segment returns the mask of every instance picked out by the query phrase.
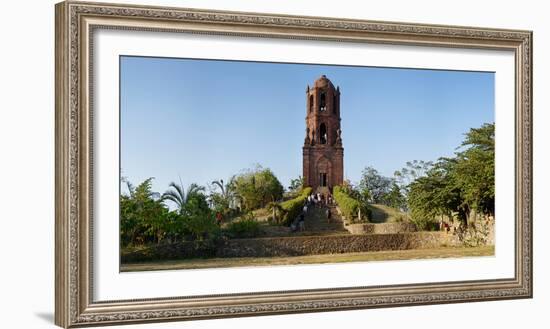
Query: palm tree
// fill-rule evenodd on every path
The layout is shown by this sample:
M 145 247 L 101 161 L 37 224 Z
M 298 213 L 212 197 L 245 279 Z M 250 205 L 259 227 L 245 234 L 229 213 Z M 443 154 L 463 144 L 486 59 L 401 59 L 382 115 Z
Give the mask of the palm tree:
M 190 199 L 194 196 L 204 191 L 204 187 L 202 187 L 194 183 L 190 184 L 186 192 L 180 181 L 179 185 L 172 181 L 169 185 L 170 189 L 163 193 L 161 199 L 171 201 L 176 204 L 177 209 L 178 209 L 180 214 L 183 214 L 185 210 L 185 207 Z
M 224 198 L 227 198 L 229 188 L 229 184 L 224 185 L 224 183 L 223 179 L 222 179 L 211 182 L 213 183 L 211 184 L 220 188 L 221 194 Z
M 230 182 L 224 184 L 224 180 L 220 179 L 212 182 L 212 186 L 213 184 L 215 189 L 216 186 L 220 191 L 219 196 L 220 194 L 221 198 L 227 205 L 230 208 L 234 207 L 235 191 L 233 178 Z
M 283 210 L 279 202 L 273 201 L 271 202 L 269 202 L 267 206 L 267 209 L 272 211 L 273 219 L 276 223 L 279 223 L 279 221 L 277 217 L 276 218 L 277 213 L 281 213 Z

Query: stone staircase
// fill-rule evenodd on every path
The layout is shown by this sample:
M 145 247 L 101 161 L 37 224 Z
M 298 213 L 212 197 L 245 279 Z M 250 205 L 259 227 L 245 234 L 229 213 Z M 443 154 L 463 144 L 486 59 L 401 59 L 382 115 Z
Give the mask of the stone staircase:
M 336 209 L 335 205 L 330 205 L 329 209 L 331 213 L 331 219 L 329 224 L 326 214 L 326 207 L 321 207 L 311 206 L 308 211 L 305 217 L 305 229 L 308 235 L 314 232 L 320 234 L 347 234 L 349 233 L 345 228 L 342 220 Z

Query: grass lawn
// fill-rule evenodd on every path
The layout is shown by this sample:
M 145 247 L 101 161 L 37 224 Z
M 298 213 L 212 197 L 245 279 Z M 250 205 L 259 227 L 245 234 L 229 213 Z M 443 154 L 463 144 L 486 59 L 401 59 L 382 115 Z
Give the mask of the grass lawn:
M 427 249 L 421 249 L 390 251 L 369 252 L 338 254 L 310 255 L 306 256 L 284 257 L 242 258 L 218 258 L 202 259 L 170 260 L 128 264 L 121 264 L 121 272 L 134 271 L 169 270 L 184 269 L 216 268 L 223 267 L 280 265 L 332 263 L 359 261 L 363 262 L 368 261 L 400 260 L 419 259 L 448 258 L 490 256 L 494 256 L 494 246 L 483 246 L 479 247 L 447 247 Z
M 379 204 L 369 204 L 372 214 L 371 222 L 376 223 L 388 223 L 403 220 L 408 218 L 407 214 L 400 211 L 394 208 L 385 205 Z

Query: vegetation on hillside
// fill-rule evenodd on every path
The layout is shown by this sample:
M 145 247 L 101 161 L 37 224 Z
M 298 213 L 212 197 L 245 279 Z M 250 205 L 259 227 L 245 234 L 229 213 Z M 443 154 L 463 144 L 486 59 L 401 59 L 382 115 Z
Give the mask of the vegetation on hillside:
M 336 186 L 333 190 L 333 195 L 335 200 L 346 219 L 352 222 L 361 221 L 369 221 L 370 213 L 366 204 L 361 202 L 359 195 L 353 191 L 350 186 Z
M 153 178 L 149 178 L 134 187 L 128 180 L 123 179 L 122 183 L 126 185 L 127 192 L 120 195 L 120 240 L 122 246 L 132 246 L 153 243 L 191 241 L 212 241 L 223 235 L 230 237 L 242 237 L 258 234 L 258 225 L 250 222 L 255 221 L 252 215 L 252 210 L 264 207 L 270 204 L 279 202 L 283 195 L 283 186 L 270 169 L 259 167 L 247 170 L 230 178 L 228 182 L 221 180 L 213 181 L 208 194 L 206 187 L 193 184 L 185 187 L 174 182 L 170 183 L 167 190 L 162 194 L 152 191 L 152 184 Z M 223 223 L 232 218 L 236 218 L 236 222 L 224 228 Z M 278 207 L 273 204 L 273 211 L 275 215 Z
M 135 186 L 124 178 L 121 182 L 127 189 L 120 197 L 120 240 L 122 246 L 137 246 L 152 243 L 191 241 L 213 241 L 224 236 L 228 238 L 253 237 L 260 233 L 257 213 L 263 213 L 270 223 L 276 225 L 290 225 L 300 214 L 307 197 L 313 191 L 308 187 L 304 187 L 302 176 L 292 180 L 286 192 L 282 184 L 270 169 L 258 166 L 235 175 L 226 181 L 221 179 L 213 181 L 210 186 L 201 186 L 194 184 L 185 187 L 180 183 L 171 182 L 163 194 L 152 191 L 152 177 Z M 334 187 L 333 196 L 345 217 L 351 221 L 371 221 L 375 222 L 411 220 L 420 229 L 429 229 L 442 218 L 459 220 L 467 227 L 471 215 L 494 216 L 494 123 L 470 129 L 453 157 L 441 158 L 434 162 L 416 161 L 407 162 L 406 167 L 394 173 L 393 177 L 385 177 L 372 167 L 367 167 L 363 170 L 359 183 L 354 185 L 347 181 L 341 186 Z
M 494 123 L 471 129 L 465 134 L 464 140 L 459 146 L 453 157 L 442 157 L 435 162 L 414 160 L 406 163 L 406 167 L 394 173 L 394 177 L 385 177 L 372 167 L 367 167 L 363 170 L 360 182 L 355 186 L 348 183 L 350 191 L 349 195 L 364 204 L 377 204 L 405 212 L 408 216 L 398 216 L 411 219 L 419 229 L 429 229 L 442 218 L 460 220 L 464 226 L 468 225 L 471 215 L 494 216 Z
M 426 226 L 438 216 L 455 217 L 467 226 L 471 214 L 479 214 L 487 216 L 494 216 L 494 177 L 495 173 L 494 158 L 494 124 L 486 124 L 481 127 L 471 129 L 453 158 L 441 158 L 429 168 L 424 176 L 418 178 L 408 186 L 408 202 L 413 220 L 420 226 Z
M 164 239 L 177 240 L 195 239 L 199 240 L 211 238 L 217 234 L 218 227 L 203 190 L 192 185 L 185 190 L 182 186 L 174 183 L 169 184 L 171 189 L 160 195 L 151 190 L 153 178 L 149 178 L 135 187 L 130 182 L 125 181 L 129 193 L 120 196 L 120 237 L 122 245 L 136 245 L 148 243 L 161 243 Z M 175 203 L 175 209 L 170 211 L 166 203 Z
M 300 214 L 305 203 L 307 197 L 312 193 L 312 189 L 309 187 L 304 188 L 298 196 L 292 199 L 285 201 L 280 204 L 283 214 L 282 225 L 290 225 Z

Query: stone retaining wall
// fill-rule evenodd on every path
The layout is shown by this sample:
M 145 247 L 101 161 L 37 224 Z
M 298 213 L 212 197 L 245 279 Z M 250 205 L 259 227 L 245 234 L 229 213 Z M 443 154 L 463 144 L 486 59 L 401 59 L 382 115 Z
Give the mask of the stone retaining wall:
M 443 245 L 456 245 L 460 242 L 454 240 L 451 235 L 439 232 L 419 232 L 415 233 L 381 234 L 342 235 L 326 236 L 313 236 L 273 238 L 229 240 L 215 252 L 217 257 L 269 257 L 278 256 L 282 257 L 308 255 L 375 251 L 390 250 L 398 250 L 439 247 Z
M 155 259 L 177 259 L 203 257 L 283 257 L 322 254 L 336 254 L 341 253 L 428 248 L 459 245 L 459 242 L 454 235 L 441 232 L 413 232 L 415 233 L 343 235 L 321 236 L 276 237 L 266 238 L 240 239 L 227 240 L 211 246 L 205 244 L 198 246 L 192 242 L 156 246 L 123 254 L 121 258 L 123 263 L 145 261 Z
M 163 244 L 132 250 L 123 250 L 121 253 L 121 263 L 131 263 L 148 261 L 159 260 L 181 259 L 214 257 L 216 254 L 217 244 L 210 242 L 193 241 L 195 242 L 186 242 Z
M 417 231 L 416 226 L 412 223 L 407 223 L 404 222 L 400 223 L 369 223 L 347 224 L 344 227 L 352 234 L 393 234 L 398 233 L 413 232 Z

